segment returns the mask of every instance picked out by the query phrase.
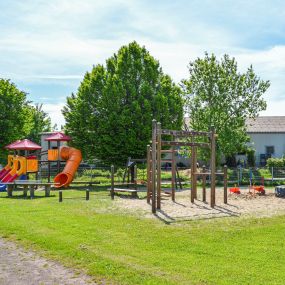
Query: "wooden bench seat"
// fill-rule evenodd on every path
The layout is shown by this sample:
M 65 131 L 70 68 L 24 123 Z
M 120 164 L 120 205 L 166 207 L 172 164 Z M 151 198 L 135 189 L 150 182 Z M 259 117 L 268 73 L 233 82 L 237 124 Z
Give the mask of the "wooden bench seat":
M 138 194 L 136 193 L 140 192 L 136 189 L 120 188 L 114 188 L 114 191 L 115 193 L 120 192 L 131 193 L 132 195 L 132 197 L 138 197 Z M 107 189 L 111 192 L 112 190 L 111 188 Z

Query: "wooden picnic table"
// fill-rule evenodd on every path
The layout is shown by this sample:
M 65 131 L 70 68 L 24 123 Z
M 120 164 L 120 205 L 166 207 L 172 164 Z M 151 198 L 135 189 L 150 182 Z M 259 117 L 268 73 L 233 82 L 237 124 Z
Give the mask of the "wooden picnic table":
M 13 190 L 17 188 L 17 186 L 22 186 L 23 188 L 23 196 L 25 197 L 27 196 L 27 192 L 29 189 L 30 193 L 30 198 L 33 199 L 34 197 L 34 193 L 36 186 L 43 186 L 45 189 L 45 196 L 48 197 L 50 196 L 50 190 L 52 185 L 55 185 L 55 183 L 43 182 L 36 180 L 37 181 L 28 180 L 24 181 L 26 180 L 21 181 L 17 180 L 18 181 L 3 183 L 3 184 L 7 185 L 7 191 L 8 197 L 12 197 L 13 195 Z

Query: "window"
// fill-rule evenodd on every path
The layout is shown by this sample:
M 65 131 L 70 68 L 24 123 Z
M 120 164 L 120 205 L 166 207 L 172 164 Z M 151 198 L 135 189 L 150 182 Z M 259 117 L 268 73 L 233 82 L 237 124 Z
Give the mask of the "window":
M 267 155 L 271 155 L 274 154 L 274 146 L 266 146 L 266 153 Z

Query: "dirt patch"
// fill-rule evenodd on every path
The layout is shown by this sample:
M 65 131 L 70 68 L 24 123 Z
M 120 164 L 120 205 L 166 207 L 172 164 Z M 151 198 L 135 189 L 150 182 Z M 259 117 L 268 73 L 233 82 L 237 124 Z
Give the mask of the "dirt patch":
M 11 285 L 54 285 L 58 284 L 63 285 L 83 285 L 90 284 L 96 285 L 91 278 L 85 275 L 76 273 L 72 270 L 65 267 L 55 262 L 43 258 L 36 255 L 36 253 L 26 251 L 18 247 L 13 243 L 0 238 L 0 284 Z
M 161 208 L 156 215 L 151 215 L 151 205 L 147 204 L 146 199 L 128 199 L 117 197 L 116 202 L 117 207 L 122 209 L 125 211 L 135 212 L 145 216 L 153 218 L 157 217 L 168 223 L 196 219 L 207 219 L 225 217 L 253 216 L 258 217 L 265 217 L 282 214 L 285 214 L 285 199 L 275 197 L 274 190 L 266 190 L 266 195 L 253 195 L 253 193 L 249 193 L 248 189 L 242 189 L 240 195 L 234 194 L 228 194 L 228 204 L 223 204 L 223 189 L 219 187 L 216 191 L 216 206 L 212 209 L 209 204 L 210 198 L 210 190 L 207 188 L 207 203 L 202 202 L 202 190 L 198 190 L 198 199 L 192 204 L 190 200 L 190 190 L 186 191 L 177 192 L 175 202 L 171 201 L 171 197 L 162 199 Z

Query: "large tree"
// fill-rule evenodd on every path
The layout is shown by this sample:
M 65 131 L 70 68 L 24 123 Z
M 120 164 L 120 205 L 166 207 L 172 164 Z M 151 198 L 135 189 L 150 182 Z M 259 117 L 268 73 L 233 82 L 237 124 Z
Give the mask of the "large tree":
M 41 109 L 41 105 L 32 106 L 31 102 L 27 101 L 27 97 L 26 93 L 18 89 L 15 84 L 5 79 L 0 79 L 0 126 L 0 147 L 2 150 L 0 154 L 0 161 L 2 162 L 6 161 L 6 157 L 7 153 L 3 149 L 4 146 L 16 140 L 25 138 L 31 135 L 30 138 L 34 139 L 38 142 L 38 137 L 39 133 L 45 130 L 45 127 L 42 127 L 42 119 L 46 124 L 48 120 L 46 113 L 44 115 Z
M 247 118 L 255 118 L 259 112 L 266 109 L 266 102 L 262 97 L 270 85 L 269 81 L 262 81 L 254 72 L 251 65 L 245 73 L 240 73 L 237 67 L 237 63 L 235 59 L 225 55 L 219 61 L 214 54 L 210 55 L 206 53 L 204 58 L 199 58 L 193 62 L 190 62 L 189 69 L 189 78 L 182 81 L 185 94 L 187 110 L 190 116 L 190 128 L 201 131 L 207 131 L 213 125 L 218 133 L 217 144 L 218 155 L 224 154 L 226 156 L 230 156 L 244 149 L 245 144 L 248 140 L 245 122 Z
M 0 141 L 0 148 L 14 141 L 23 137 L 28 131 L 28 127 L 26 123 L 26 109 L 28 105 L 26 98 L 26 94 L 18 89 L 15 85 L 8 80 L 0 79 L 0 123 L 0 134 L 1 132 Z M 1 155 L 2 159 L 5 155 Z
M 91 72 L 87 72 L 76 94 L 72 94 L 68 99 L 63 111 L 66 122 L 66 129 L 73 139 L 73 144 L 82 149 L 85 158 L 96 157 L 108 163 L 123 164 L 129 155 L 135 158 L 146 157 L 146 146 L 151 138 L 151 122 L 154 118 L 161 122 L 164 128 L 181 128 L 183 117 L 183 104 L 180 88 L 174 84 L 170 77 L 163 73 L 158 61 L 154 59 L 144 47 L 139 46 L 135 41 L 124 47 L 106 61 L 106 66 L 98 65 L 94 66 Z

